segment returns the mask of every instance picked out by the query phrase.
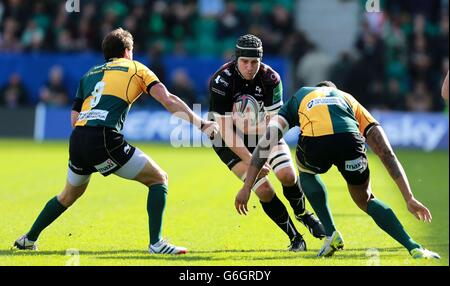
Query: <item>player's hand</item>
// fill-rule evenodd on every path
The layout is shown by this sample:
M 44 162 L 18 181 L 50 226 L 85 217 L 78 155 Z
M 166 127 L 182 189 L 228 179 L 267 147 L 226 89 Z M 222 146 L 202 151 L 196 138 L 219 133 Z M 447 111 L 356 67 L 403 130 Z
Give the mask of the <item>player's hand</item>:
M 407 201 L 407 207 L 410 212 L 419 220 L 422 220 L 427 222 L 431 222 L 432 218 L 431 212 L 420 202 L 418 201 L 413 197 Z
M 213 139 L 215 136 L 219 131 L 219 126 L 217 122 L 211 121 L 203 121 L 201 125 L 201 131 L 207 135 L 209 137 L 207 138 Z
M 235 200 L 235 207 L 239 214 L 244 214 L 245 216 L 248 212 L 248 209 L 247 204 L 250 197 L 251 191 L 251 190 L 244 187 L 237 193 Z

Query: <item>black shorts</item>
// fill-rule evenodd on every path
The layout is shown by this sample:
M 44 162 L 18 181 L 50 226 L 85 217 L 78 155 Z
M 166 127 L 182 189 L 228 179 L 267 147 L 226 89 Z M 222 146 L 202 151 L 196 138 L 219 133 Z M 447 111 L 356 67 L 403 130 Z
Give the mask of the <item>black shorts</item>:
M 113 129 L 106 127 L 94 127 L 84 126 L 82 127 L 76 127 L 73 131 L 70 137 L 69 154 L 69 168 L 75 173 L 79 175 L 88 175 L 95 172 L 99 172 L 103 175 L 106 176 L 116 171 L 129 161 L 135 151 L 135 147 L 127 143 L 124 139 L 123 135 Z
M 309 137 L 300 135 L 297 147 L 296 154 L 297 158 L 304 168 L 308 169 L 318 174 L 326 173 L 330 169 L 332 165 L 335 165 L 349 184 L 354 185 L 360 185 L 366 182 L 370 173 L 366 154 L 365 141 L 364 137 L 358 133 L 340 133 L 336 134 L 317 137 Z

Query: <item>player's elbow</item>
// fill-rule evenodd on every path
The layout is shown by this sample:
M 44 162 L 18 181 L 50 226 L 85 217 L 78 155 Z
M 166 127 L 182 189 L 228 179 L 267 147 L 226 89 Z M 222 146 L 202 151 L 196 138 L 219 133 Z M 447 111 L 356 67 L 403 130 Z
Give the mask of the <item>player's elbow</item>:
M 376 153 L 383 162 L 392 162 L 396 160 L 396 156 L 393 150 L 391 149 L 383 149 L 385 150 L 380 150 L 378 151 L 380 152 Z
M 175 99 L 175 96 L 169 93 L 168 95 L 162 98 L 161 97 L 160 103 L 169 111 L 170 111 L 174 110 L 177 102 Z

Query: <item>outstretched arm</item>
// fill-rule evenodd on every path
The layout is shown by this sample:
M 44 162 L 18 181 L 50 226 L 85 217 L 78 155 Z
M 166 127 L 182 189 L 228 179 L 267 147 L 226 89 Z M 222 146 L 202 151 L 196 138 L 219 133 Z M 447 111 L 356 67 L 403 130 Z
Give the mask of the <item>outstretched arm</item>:
M 162 83 L 157 83 L 150 88 L 150 94 L 159 102 L 170 112 L 176 116 L 191 123 L 201 130 L 211 138 L 217 133 L 219 128 L 216 122 L 208 121 L 203 120 L 190 109 L 180 98 L 175 95 L 171 94 Z
M 431 221 L 431 214 L 427 208 L 415 199 L 411 190 L 407 176 L 401 164 L 397 158 L 381 126 L 375 125 L 367 131 L 366 140 L 369 146 L 381 160 L 388 171 L 392 179 L 394 180 L 403 196 L 404 199 L 407 204 L 408 210 L 416 216 L 420 220 Z
M 251 163 L 247 171 L 246 179 L 242 188 L 238 193 L 235 200 L 235 206 L 239 214 L 245 214 L 248 212 L 247 203 L 249 199 L 251 190 L 261 169 L 264 165 L 272 148 L 277 145 L 278 141 L 282 138 L 288 127 L 287 126 L 286 121 L 279 116 L 275 116 L 269 124 L 264 135 L 260 140 L 252 155 Z

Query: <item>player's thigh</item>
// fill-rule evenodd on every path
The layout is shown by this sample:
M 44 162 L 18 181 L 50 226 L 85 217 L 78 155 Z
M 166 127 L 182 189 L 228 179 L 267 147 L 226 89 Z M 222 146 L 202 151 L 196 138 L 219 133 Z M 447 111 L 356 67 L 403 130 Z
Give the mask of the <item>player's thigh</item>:
M 242 162 L 241 158 L 233 152 L 230 148 L 226 146 L 224 142 L 222 142 L 222 145 L 218 146 L 214 146 L 213 149 L 216 154 L 225 165 L 227 166 L 229 170 L 233 170 L 234 166 L 241 162 Z
M 271 151 L 268 158 L 268 162 L 271 168 L 274 172 L 279 181 L 284 185 L 290 186 L 295 184 L 296 180 L 296 174 L 295 170 L 294 165 L 291 158 L 289 146 L 285 142 L 283 138 Z
M 80 197 L 81 197 L 87 188 L 90 179 L 90 175 L 81 175 L 74 173 L 69 167 L 66 183 L 64 188 L 62 192 L 57 196 L 60 203 L 66 207 L 70 206 Z
M 319 137 L 314 137 L 300 136 L 299 142 L 298 142 L 296 150 L 296 159 L 298 168 L 300 172 L 305 172 L 315 174 L 322 174 L 327 172 L 331 167 L 333 163 L 333 153 L 334 145 L 332 136 L 327 137 L 323 136 Z
M 249 165 L 242 161 L 232 150 L 225 146 L 226 147 L 215 147 L 214 150 L 224 164 L 231 170 L 233 174 L 237 177 L 243 182 L 245 181 Z M 267 176 L 257 178 L 257 179 L 252 189 L 261 201 L 270 201 L 274 194 L 273 188 L 268 182 Z
M 138 148 L 135 148 L 134 154 L 132 156 L 121 168 L 114 172 L 114 174 L 121 177 L 126 179 L 135 180 L 147 186 L 155 184 L 168 184 L 168 176 L 166 172 L 152 159 Z

